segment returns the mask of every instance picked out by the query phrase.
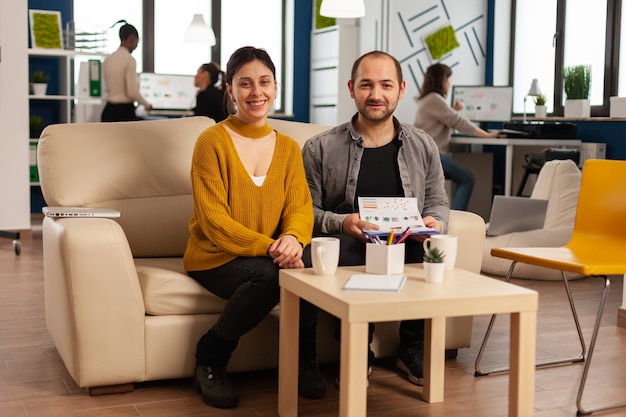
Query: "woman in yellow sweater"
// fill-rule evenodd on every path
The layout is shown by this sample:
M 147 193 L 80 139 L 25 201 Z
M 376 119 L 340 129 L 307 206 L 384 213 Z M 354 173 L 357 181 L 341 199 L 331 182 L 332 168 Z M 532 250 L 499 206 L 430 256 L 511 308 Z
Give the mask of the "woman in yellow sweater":
M 227 363 L 241 336 L 256 326 L 279 302 L 279 268 L 304 268 L 301 257 L 304 246 L 310 243 L 313 225 L 312 202 L 304 171 L 300 148 L 294 140 L 272 129 L 267 122 L 267 116 L 272 108 L 277 91 L 274 63 L 264 50 L 251 47 L 243 47 L 234 52 L 229 60 L 225 77 L 227 93 L 235 108 L 235 114 L 201 133 L 196 143 L 192 160 L 191 177 L 194 201 L 194 212 L 189 224 L 190 234 L 184 258 L 184 267 L 188 274 L 211 292 L 226 300 L 227 304 L 217 322 L 197 343 L 194 384 L 207 405 L 227 409 L 238 404 L 237 394 L 226 373 Z M 300 377 L 300 394 L 313 399 L 326 396 L 326 384 L 315 363 L 315 309 L 303 305 L 301 316 L 301 359 L 310 364 Z

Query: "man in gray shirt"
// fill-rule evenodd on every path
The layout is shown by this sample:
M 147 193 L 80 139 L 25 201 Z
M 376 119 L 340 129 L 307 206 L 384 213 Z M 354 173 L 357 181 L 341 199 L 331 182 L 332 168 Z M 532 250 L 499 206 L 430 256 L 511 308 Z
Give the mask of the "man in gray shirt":
M 400 123 L 393 115 L 399 100 L 403 98 L 406 83 L 403 79 L 401 67 L 397 60 L 384 52 L 374 51 L 364 55 L 355 61 L 348 87 L 358 111 L 350 121 L 309 139 L 305 144 L 302 151 L 307 178 L 312 196 L 315 216 L 314 235 L 332 235 L 341 239 L 340 265 L 363 265 L 365 261 L 365 248 L 366 238 L 362 231 L 377 226 L 360 219 L 358 212 L 358 197 L 415 197 L 426 226 L 433 228 L 442 233 L 446 233 L 449 216 L 448 198 L 444 188 L 444 177 L 437 146 L 431 137 L 422 130 L 411 125 Z M 423 348 L 424 320 L 401 321 L 397 366 L 406 373 L 411 382 L 421 386 L 423 380 Z M 423 253 L 422 242 L 427 235 L 412 236 L 405 241 L 406 263 L 422 262 Z M 310 266 L 310 251 L 305 251 L 303 258 L 305 265 Z M 370 343 L 373 329 L 370 324 Z M 373 355 L 370 349 L 370 366 Z

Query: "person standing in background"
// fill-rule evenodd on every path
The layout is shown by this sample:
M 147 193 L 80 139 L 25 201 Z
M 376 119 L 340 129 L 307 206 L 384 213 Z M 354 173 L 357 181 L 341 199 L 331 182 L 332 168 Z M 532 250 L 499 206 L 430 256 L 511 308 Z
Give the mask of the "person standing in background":
M 206 116 L 211 118 L 217 123 L 227 118 L 228 114 L 225 104 L 225 93 L 223 85 L 216 85 L 224 74 L 219 68 L 216 63 L 212 62 L 201 65 L 196 74 L 194 80 L 194 85 L 200 89 L 197 94 L 196 99 L 196 105 L 194 109 L 194 116 Z
M 452 74 L 451 68 L 444 64 L 437 63 L 427 68 L 418 100 L 418 104 L 414 122 L 415 126 L 422 129 L 434 139 L 438 146 L 445 177 L 455 183 L 456 189 L 451 201 L 451 209 L 458 210 L 466 210 L 473 190 L 474 182 L 474 176 L 470 171 L 459 164 L 450 156 L 449 145 L 453 129 L 465 134 L 481 137 L 494 138 L 500 134 L 496 131 L 492 132 L 484 131 L 458 112 L 463 109 L 463 105 L 458 101 L 451 107 L 445 99 L 451 87 L 450 78 Z
M 123 20 L 115 23 L 124 23 L 119 30 L 120 44 L 119 48 L 105 59 L 102 66 L 103 77 L 107 94 L 107 102 L 101 116 L 101 122 L 132 121 L 138 120 L 135 111 L 135 101 L 145 107 L 146 111 L 152 111 L 152 105 L 144 99 L 139 90 L 136 68 L 136 61 L 131 55 L 138 45 L 139 37 L 137 29 Z

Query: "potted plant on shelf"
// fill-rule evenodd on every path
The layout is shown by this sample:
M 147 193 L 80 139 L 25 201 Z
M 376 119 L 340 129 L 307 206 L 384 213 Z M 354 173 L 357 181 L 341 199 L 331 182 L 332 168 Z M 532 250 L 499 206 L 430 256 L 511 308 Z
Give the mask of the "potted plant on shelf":
M 427 249 L 423 257 L 425 276 L 426 281 L 432 283 L 442 283 L 445 270 L 444 257 L 445 259 L 445 253 L 437 247 L 432 247 Z
M 591 81 L 591 66 L 587 65 L 577 65 L 575 66 L 565 67 L 563 71 L 564 87 L 566 96 L 564 117 L 587 118 L 590 116 L 590 108 L 589 97 Z
M 535 117 L 540 118 L 546 118 L 547 116 L 547 112 L 545 104 L 546 104 L 546 97 L 543 95 L 539 95 L 534 98 L 535 108 Z
M 47 85 L 49 78 L 43 71 L 36 71 L 32 73 L 31 81 L 32 91 L 33 95 L 46 95 Z
M 36 115 L 32 115 L 29 120 L 30 134 L 30 138 L 33 139 L 38 139 L 40 136 L 42 132 L 44 125 L 44 119 L 40 116 Z

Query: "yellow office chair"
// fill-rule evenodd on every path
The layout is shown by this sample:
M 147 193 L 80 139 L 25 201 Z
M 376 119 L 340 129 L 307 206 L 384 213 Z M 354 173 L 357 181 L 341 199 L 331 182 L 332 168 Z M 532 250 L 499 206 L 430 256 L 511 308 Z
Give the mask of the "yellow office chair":
M 506 278 L 509 282 L 515 265 L 519 262 L 561 271 L 583 347 L 583 354 L 580 360 L 584 360 L 585 347 L 572 298 L 563 271 L 593 277 L 601 277 L 606 281 L 598 309 L 587 357 L 578 391 L 576 403 L 578 416 L 616 408 L 626 407 L 626 403 L 588 410 L 584 409 L 581 404 L 584 389 L 600 325 L 606 299 L 610 286 L 610 275 L 622 275 L 626 273 L 626 190 L 626 161 L 606 160 L 589 160 L 584 164 L 573 234 L 570 241 L 563 247 L 493 248 L 490 255 L 513 261 Z M 485 374 L 480 368 L 479 364 L 496 315 L 493 315 L 475 364 L 476 376 Z

